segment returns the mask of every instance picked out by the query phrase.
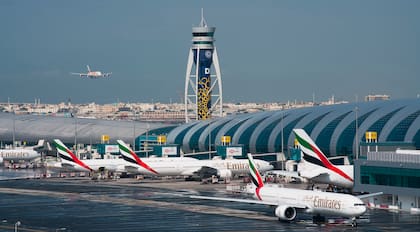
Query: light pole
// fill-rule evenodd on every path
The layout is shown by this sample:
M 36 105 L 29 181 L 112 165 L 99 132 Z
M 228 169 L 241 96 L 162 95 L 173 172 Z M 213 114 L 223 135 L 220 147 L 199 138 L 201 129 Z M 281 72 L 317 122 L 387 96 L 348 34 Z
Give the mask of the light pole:
M 13 140 L 12 138 L 13 142 L 12 147 L 14 150 L 15 146 L 15 138 L 16 124 L 15 126 L 16 115 L 15 110 L 13 105 Z
M 19 221 L 17 221 L 14 226 L 14 231 L 17 232 L 18 230 L 18 228 L 21 224 L 21 222 Z
M 148 157 L 148 148 L 149 150 L 148 145 L 148 139 L 149 127 L 150 127 L 149 123 L 147 123 L 146 128 L 146 139 L 145 143 L 146 157 Z
M 283 155 L 284 151 L 284 134 L 283 136 L 284 130 L 284 126 L 283 122 L 284 118 L 284 113 L 282 109 L 281 114 L 281 152 Z
M 135 150 L 135 146 L 136 132 L 136 112 L 134 109 L 133 124 L 133 150 Z
M 356 105 L 355 110 L 355 125 L 356 123 L 355 128 L 356 126 L 355 130 L 356 144 L 356 160 L 358 159 L 359 153 L 359 143 L 358 128 L 358 108 Z
M 74 143 L 76 156 L 78 156 L 77 141 L 77 121 L 76 110 L 74 107 L 72 110 L 72 114 L 74 118 L 75 129 L 74 134 L 75 138 L 74 136 Z
M 211 160 L 211 130 L 210 125 L 211 127 L 211 121 L 209 121 L 208 130 L 209 128 L 209 141 L 208 145 L 209 155 L 209 160 Z
M 284 113 L 282 109 L 281 114 L 281 147 L 282 163 L 282 170 L 284 170 L 285 155 L 284 154 L 284 126 L 283 122 L 284 118 Z

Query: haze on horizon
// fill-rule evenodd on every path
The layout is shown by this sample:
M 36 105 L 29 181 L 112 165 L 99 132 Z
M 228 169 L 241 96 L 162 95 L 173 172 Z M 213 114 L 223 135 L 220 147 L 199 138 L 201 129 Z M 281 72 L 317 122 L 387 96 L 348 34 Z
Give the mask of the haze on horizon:
M 217 27 L 215 35 L 222 73 L 224 102 L 283 102 L 297 100 L 311 101 L 314 94 L 316 101 L 323 101 L 334 95 L 337 100 L 354 101 L 357 95 L 360 101 L 367 94 L 388 94 L 393 99 L 417 97 L 420 92 L 419 40 L 420 36 L 420 1 L 408 0 L 335 1 L 331 0 L 309 1 L 286 0 L 282 1 L 193 1 L 172 1 L 168 0 L 148 1 L 78 0 L 70 1 L 42 0 L 38 1 L 4 0 L 0 2 L 0 27 L 2 31 L 0 38 L 0 102 L 32 102 L 38 98 L 43 103 L 57 103 L 70 100 L 75 103 L 152 102 L 182 102 L 188 53 L 191 43 L 191 26 L 199 24 L 202 7 L 208 25 Z M 92 69 L 113 73 L 111 78 L 92 80 L 70 75 L 71 72 L 85 72 L 88 64 Z

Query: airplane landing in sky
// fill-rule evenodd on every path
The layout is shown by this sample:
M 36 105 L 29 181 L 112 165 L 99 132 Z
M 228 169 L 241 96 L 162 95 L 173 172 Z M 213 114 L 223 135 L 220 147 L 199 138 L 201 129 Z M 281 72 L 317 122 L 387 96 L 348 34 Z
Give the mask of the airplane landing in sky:
M 93 79 L 109 77 L 112 75 L 112 72 L 108 73 L 103 73 L 100 71 L 91 71 L 91 70 L 88 64 L 87 67 L 88 72 L 86 73 L 70 73 L 73 75 L 79 75 L 81 77 L 88 77 Z

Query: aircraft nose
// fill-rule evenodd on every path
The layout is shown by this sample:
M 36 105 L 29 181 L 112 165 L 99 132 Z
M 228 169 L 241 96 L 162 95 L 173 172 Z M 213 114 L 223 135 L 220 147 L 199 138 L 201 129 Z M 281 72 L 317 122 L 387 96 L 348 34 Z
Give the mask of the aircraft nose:
M 360 215 L 364 214 L 367 210 L 367 208 L 364 204 L 363 206 L 359 206 Z

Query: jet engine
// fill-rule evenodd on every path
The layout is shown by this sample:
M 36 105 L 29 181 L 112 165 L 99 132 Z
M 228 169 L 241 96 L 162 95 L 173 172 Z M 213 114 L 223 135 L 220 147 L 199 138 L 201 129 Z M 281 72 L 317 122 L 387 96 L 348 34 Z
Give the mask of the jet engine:
M 294 220 L 297 214 L 296 209 L 293 207 L 288 206 L 284 205 L 279 205 L 275 210 L 275 215 L 281 220 L 287 221 L 291 221 Z
M 232 171 L 227 169 L 221 169 L 223 170 L 218 170 L 217 175 L 219 178 L 226 179 L 231 179 L 232 177 Z

